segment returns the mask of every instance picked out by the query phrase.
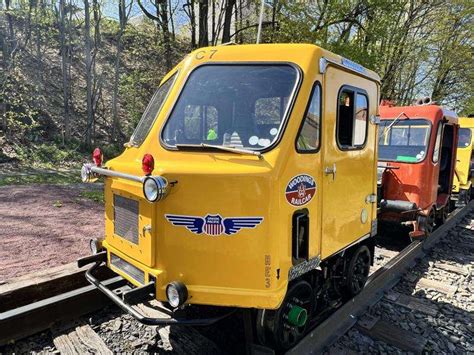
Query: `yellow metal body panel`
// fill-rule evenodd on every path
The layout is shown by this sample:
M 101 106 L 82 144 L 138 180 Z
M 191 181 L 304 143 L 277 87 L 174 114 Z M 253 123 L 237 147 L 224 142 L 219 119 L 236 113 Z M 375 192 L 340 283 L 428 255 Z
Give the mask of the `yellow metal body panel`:
M 144 198 L 141 184 L 118 178 L 107 178 L 105 186 L 106 216 L 106 235 L 103 247 L 146 272 L 145 282 L 151 274 L 156 278 L 158 300 L 166 300 L 165 287 L 170 281 L 182 281 L 190 291 L 188 303 L 277 309 L 285 296 L 292 259 L 292 217 L 297 208 L 286 202 L 285 189 L 289 181 L 297 174 L 310 174 L 316 181 L 316 196 L 304 207 L 309 210 L 310 224 L 309 255 L 323 259 L 351 244 L 370 232 L 371 223 L 376 217 L 375 205 L 365 202 L 368 195 L 376 193 L 376 125 L 369 123 L 368 138 L 364 149 L 355 151 L 339 151 L 335 142 L 337 96 L 341 85 L 351 85 L 365 90 L 369 98 L 369 117 L 377 114 L 378 100 L 378 76 L 367 69 L 365 77 L 329 64 L 326 75 L 319 72 L 319 59 L 324 57 L 340 64 L 341 57 L 313 45 L 261 45 L 227 46 L 200 49 L 190 54 L 165 77 L 164 81 L 177 72 L 176 80 L 149 134 L 141 146 L 128 148 L 118 157 L 106 163 L 109 169 L 142 177 L 141 160 L 144 154 L 149 153 L 155 157 L 155 169 L 152 173 L 177 182 L 163 201 L 151 203 Z M 159 140 L 161 130 L 190 72 L 201 64 L 271 62 L 292 63 L 301 70 L 301 82 L 281 140 L 272 150 L 264 153 L 262 160 L 255 156 L 209 151 L 173 151 L 163 148 Z M 213 237 L 195 234 L 184 228 L 174 226 L 166 220 L 165 214 L 200 216 L 219 214 L 224 217 L 257 216 L 263 217 L 262 223 L 253 229 L 245 229 L 234 235 Z M 313 85 L 318 80 L 322 85 L 322 146 L 318 153 L 301 155 L 295 148 L 295 140 L 307 107 Z M 113 194 L 119 194 L 139 201 L 140 213 L 138 246 L 114 235 Z M 337 164 L 337 173 L 334 181 L 323 173 L 325 167 Z M 361 214 L 364 209 L 368 212 L 367 222 L 361 223 Z M 116 271 L 130 280 L 127 275 L 112 267 Z
M 376 195 L 377 147 L 377 125 L 369 124 L 366 144 L 363 149 L 341 151 L 335 140 L 338 94 L 341 87 L 350 86 L 365 90 L 367 94 L 369 103 L 368 117 L 377 114 L 378 98 L 377 82 L 362 80 L 356 74 L 343 74 L 340 70 L 330 67 L 327 72 L 324 79 L 325 96 L 323 109 L 324 115 L 323 130 L 323 168 L 336 166 L 336 176 L 328 175 L 322 177 L 322 193 L 323 197 L 322 206 L 322 259 L 326 258 L 360 238 L 370 233 L 371 229 L 371 221 L 376 219 L 376 204 L 368 202 L 369 195 Z M 367 220 L 362 222 L 362 214 L 367 214 Z
M 453 180 L 453 192 L 458 193 L 460 189 L 468 190 L 472 185 L 474 177 L 470 177 L 470 166 L 472 154 L 474 147 L 474 118 L 463 117 L 458 119 L 461 128 L 467 128 L 471 129 L 471 140 L 470 144 L 464 147 L 457 147 L 457 160 L 455 170 L 455 174 Z

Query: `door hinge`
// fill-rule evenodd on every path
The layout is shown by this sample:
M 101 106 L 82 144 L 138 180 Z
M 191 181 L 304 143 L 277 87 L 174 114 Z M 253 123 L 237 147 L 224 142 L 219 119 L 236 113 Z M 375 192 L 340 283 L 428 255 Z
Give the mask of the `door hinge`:
M 378 115 L 371 115 L 370 117 L 370 121 L 372 124 L 379 125 L 380 123 L 380 116 Z
M 375 194 L 371 194 L 366 197 L 365 201 L 367 204 L 372 203 L 376 203 L 377 201 L 377 195 Z

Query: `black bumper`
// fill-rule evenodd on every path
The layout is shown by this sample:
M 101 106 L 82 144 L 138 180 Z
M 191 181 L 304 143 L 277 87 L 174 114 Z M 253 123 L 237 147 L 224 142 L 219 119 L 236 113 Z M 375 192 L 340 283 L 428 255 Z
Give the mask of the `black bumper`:
M 173 311 L 163 307 L 155 307 L 160 311 L 170 316 L 170 318 L 152 318 L 144 315 L 135 309 L 132 305 L 134 300 L 142 300 L 145 295 L 153 300 L 156 288 L 154 281 L 148 284 L 125 292 L 119 295 L 112 290 L 108 288 L 99 280 L 93 275 L 94 271 L 98 269 L 101 265 L 107 261 L 107 252 L 103 251 L 96 254 L 82 258 L 77 261 L 79 268 L 91 263 L 95 263 L 92 267 L 86 271 L 85 276 L 88 282 L 97 288 L 122 309 L 133 316 L 137 320 L 145 325 L 156 326 L 178 325 L 191 326 L 209 326 L 229 316 L 234 313 L 236 309 L 229 311 L 222 315 L 211 318 L 200 318 L 194 319 L 182 318 L 178 319 L 173 317 Z

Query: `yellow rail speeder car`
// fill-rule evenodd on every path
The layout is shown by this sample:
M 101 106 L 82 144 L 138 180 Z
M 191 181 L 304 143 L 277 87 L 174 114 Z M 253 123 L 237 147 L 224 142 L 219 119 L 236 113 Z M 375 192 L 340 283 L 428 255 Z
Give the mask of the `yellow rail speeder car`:
M 474 144 L 472 139 L 474 131 L 474 118 L 463 117 L 458 119 L 460 125 L 458 141 L 457 156 L 457 160 L 455 169 L 455 173 L 453 181 L 453 189 L 452 200 L 459 206 L 464 206 L 469 202 L 473 194 L 472 189 L 474 178 L 472 172 L 472 164 Z
M 376 231 L 377 114 L 379 98 L 379 77 L 373 72 L 353 62 L 313 45 L 297 44 L 269 44 L 265 45 L 231 45 L 198 49 L 189 55 L 164 78 L 122 154 L 101 167 L 101 151 L 95 151 L 93 164 L 84 165 L 82 172 L 84 181 L 93 181 L 100 175 L 105 176 L 106 227 L 104 240 L 92 242 L 94 254 L 79 261 L 80 265 L 95 262 L 95 266 L 87 272 L 87 279 L 144 324 L 169 324 L 205 325 L 217 321 L 233 310 L 243 309 L 250 314 L 261 343 L 282 349 L 291 347 L 303 336 L 317 314 L 358 293 L 365 284 L 373 257 L 373 236 Z M 132 307 L 134 295 L 152 295 L 172 310 L 198 305 L 221 306 L 222 315 L 204 319 L 179 318 L 171 313 L 171 318 L 155 319 L 145 317 Z M 92 273 L 102 262 L 136 286 L 121 296 L 115 294 L 96 279 Z

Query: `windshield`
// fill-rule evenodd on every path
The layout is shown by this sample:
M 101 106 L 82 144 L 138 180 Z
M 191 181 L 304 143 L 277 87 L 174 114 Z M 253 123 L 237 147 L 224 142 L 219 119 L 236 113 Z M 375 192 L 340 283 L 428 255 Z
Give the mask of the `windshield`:
M 297 83 L 298 73 L 296 69 L 289 65 L 207 65 L 197 68 L 190 76 L 162 132 L 162 140 L 167 146 L 174 147 L 181 145 L 196 145 L 205 144 L 259 150 L 269 147 L 277 140 L 283 125 Z
M 153 96 L 137 126 L 134 132 L 131 137 L 130 142 L 133 145 L 138 146 L 142 144 L 149 132 L 154 123 L 163 104 L 171 88 L 175 78 L 177 74 L 175 74 L 159 87 Z
M 430 122 L 426 120 L 415 119 L 398 121 L 390 127 L 394 120 L 382 120 L 380 124 L 379 133 L 379 160 L 384 161 L 391 161 L 415 163 L 422 161 L 425 157 L 427 153 L 427 147 L 429 140 L 431 128 Z
M 471 129 L 469 128 L 460 128 L 459 131 L 458 147 L 460 148 L 464 148 L 470 146 L 471 144 Z

